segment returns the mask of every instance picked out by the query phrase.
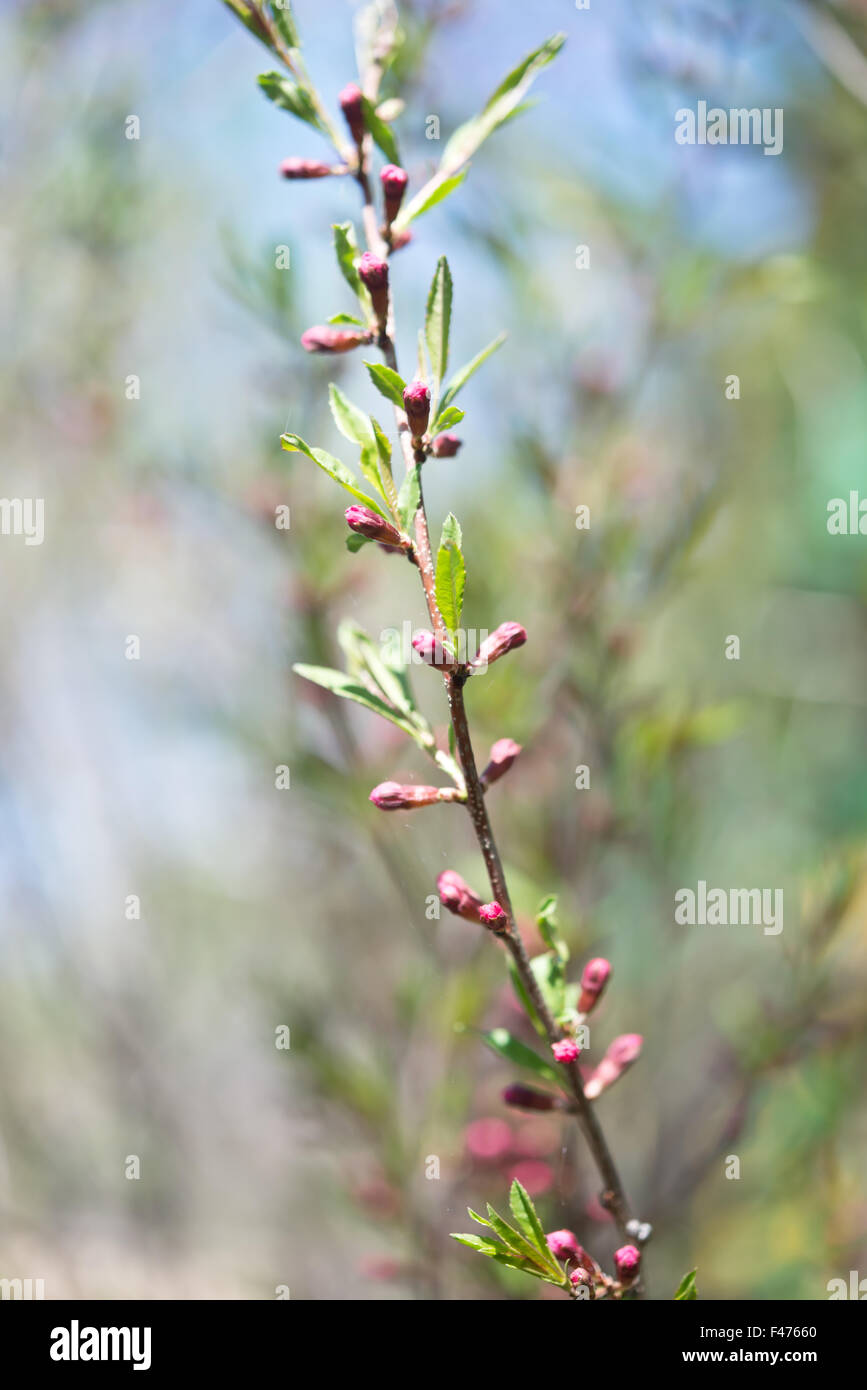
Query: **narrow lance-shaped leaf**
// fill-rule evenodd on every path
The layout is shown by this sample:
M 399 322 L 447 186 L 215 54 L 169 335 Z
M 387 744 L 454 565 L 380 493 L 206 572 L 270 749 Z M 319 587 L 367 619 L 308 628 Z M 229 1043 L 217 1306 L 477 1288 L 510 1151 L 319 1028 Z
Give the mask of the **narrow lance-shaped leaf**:
M 693 1269 L 683 1277 L 674 1296 L 675 1301 L 693 1301 L 698 1299 L 696 1283 L 696 1278 L 697 1270 Z
M 270 0 L 269 7 L 276 27 L 281 37 L 288 48 L 293 49 L 300 48 L 301 43 L 289 0 Z
M 309 91 L 298 83 L 276 72 L 269 72 L 259 76 L 258 82 L 265 94 L 276 106 L 289 112 L 298 118 L 317 129 L 322 129 L 314 101 Z
M 399 518 L 399 498 L 396 486 L 393 478 L 391 460 L 391 444 L 375 417 L 369 416 L 374 435 L 378 457 L 378 471 L 382 489 L 394 518 Z
M 361 281 L 356 265 L 359 251 L 355 230 L 351 221 L 340 224 L 333 224 L 334 246 L 339 268 L 344 279 L 358 299 L 361 305 L 368 323 L 372 323 L 374 319 L 369 293 Z
M 442 172 L 453 174 L 472 156 L 487 137 L 506 121 L 522 100 L 536 76 L 559 52 L 565 42 L 565 33 L 554 36 L 524 58 L 506 77 L 489 98 L 481 113 L 464 124 L 455 131 L 444 149 L 440 166 Z
M 377 115 L 376 109 L 367 97 L 363 97 L 362 102 L 365 124 L 374 142 L 386 157 L 389 162 L 400 166 L 400 158 L 396 139 L 389 125 Z
M 559 1087 L 562 1080 L 550 1065 L 527 1045 L 515 1038 L 505 1028 L 497 1028 L 480 1035 L 485 1044 L 498 1054 L 514 1064 L 533 1072 L 538 1076 Z
M 336 695 L 350 700 L 361 705 L 391 722 L 408 734 L 417 742 L 421 741 L 420 731 L 411 721 L 347 673 L 333 669 L 303 664 L 295 664 L 292 669 L 296 674 L 328 690 Z
M 513 1179 L 510 1191 L 510 1209 L 519 1228 L 530 1242 L 535 1246 L 545 1263 L 554 1272 L 561 1274 L 557 1263 L 548 1246 L 545 1233 L 530 1196 L 519 1180 Z
M 458 393 L 481 365 L 505 342 L 507 334 L 501 333 L 473 359 L 454 374 L 448 383 L 441 402 L 441 411 L 451 405 Z
M 341 461 L 321 449 L 313 449 L 300 437 L 290 432 L 281 436 L 281 447 L 289 452 L 301 452 L 314 461 L 324 471 L 349 492 L 365 505 L 387 519 L 386 513 L 378 501 L 358 488 L 351 473 Z
M 464 168 L 459 174 L 449 177 L 443 174 L 436 175 L 403 208 L 394 222 L 394 229 L 399 232 L 405 229 L 412 221 L 443 201 L 462 184 L 468 173 L 468 168 Z
M 450 406 L 440 411 L 431 429 L 431 433 L 435 434 L 441 431 L 450 430 L 464 419 L 465 412 L 454 406 Z
M 418 466 L 414 464 L 408 471 L 405 476 L 399 492 L 398 501 L 398 512 L 402 528 L 406 531 L 411 531 L 414 518 L 419 505 L 420 497 L 420 484 Z
M 425 323 L 425 337 L 432 370 L 432 415 L 437 411 L 435 401 L 439 395 L 440 385 L 445 376 L 448 363 L 452 297 L 452 278 L 446 258 L 442 255 L 438 262 L 427 300 Z
M 466 575 L 465 565 L 461 547 L 461 530 L 456 518 L 450 513 L 444 522 L 437 556 L 435 576 L 435 590 L 437 603 L 447 628 L 454 635 L 460 626 Z
M 384 497 L 385 493 L 380 473 L 378 449 L 372 424 L 368 415 L 349 400 L 334 382 L 329 387 L 329 403 L 332 415 L 339 431 L 347 439 L 360 447 L 360 468 L 366 480 Z
M 364 364 L 376 389 L 402 411 L 404 407 L 403 394 L 406 384 L 402 377 L 395 371 L 383 364 L 365 362 Z

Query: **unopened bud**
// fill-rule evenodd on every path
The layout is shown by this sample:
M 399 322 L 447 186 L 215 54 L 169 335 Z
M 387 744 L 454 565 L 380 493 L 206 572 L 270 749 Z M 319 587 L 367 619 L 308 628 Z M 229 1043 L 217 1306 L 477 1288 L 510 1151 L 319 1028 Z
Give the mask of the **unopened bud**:
M 521 1084 L 516 1083 L 505 1088 L 502 1093 L 502 1098 L 505 1104 L 517 1109 L 531 1111 L 550 1111 L 558 1108 L 557 1098 Z
M 371 335 L 367 330 L 338 328 L 330 325 L 316 325 L 306 330 L 301 338 L 301 343 L 305 350 L 312 353 L 344 353 L 371 341 Z
M 316 179 L 328 176 L 334 172 L 332 166 L 320 161 L 296 157 L 292 157 L 283 161 L 280 166 L 280 172 L 283 177 L 289 180 L 299 180 Z
M 630 1244 L 619 1248 L 614 1255 L 615 1268 L 619 1279 L 623 1283 L 632 1283 L 640 1272 L 641 1256 L 639 1249 L 635 1246 Z
M 411 643 L 413 648 L 425 663 L 447 671 L 453 669 L 455 664 L 453 654 L 431 630 L 420 630 L 413 635 Z
M 479 911 L 480 920 L 490 929 L 496 932 L 505 930 L 509 921 L 503 908 L 496 902 L 491 902 L 481 907 Z
M 577 1061 L 581 1051 L 580 1047 L 574 1039 L 570 1038 L 565 1038 L 552 1044 L 551 1049 L 556 1060 L 561 1063 L 568 1064 Z
M 421 785 L 402 785 L 392 782 L 384 782 L 373 789 L 368 799 L 380 809 L 388 811 L 409 810 L 442 802 L 459 801 L 462 797 L 456 788 L 443 788 Z
M 420 439 L 425 433 L 428 427 L 430 411 L 430 391 L 423 381 L 415 380 L 406 387 L 403 392 L 403 400 L 411 433 L 414 439 Z
M 570 1274 L 570 1281 L 572 1285 L 576 1287 L 584 1285 L 590 1288 L 592 1281 L 592 1277 L 589 1271 L 585 1267 L 578 1265 Z
M 483 642 L 472 664 L 474 669 L 482 669 L 514 649 L 524 644 L 527 639 L 526 630 L 516 622 L 507 622 L 502 624 L 491 634 Z
M 556 1258 L 565 1261 L 576 1255 L 581 1248 L 574 1233 L 565 1228 L 546 1234 L 546 1241 L 549 1249 Z
M 354 504 L 345 511 L 345 519 L 350 528 L 357 533 L 381 544 L 392 547 L 405 547 L 406 542 L 397 529 L 381 515 L 362 505 Z
M 389 227 L 398 214 L 408 182 L 408 176 L 404 170 L 395 164 L 388 164 L 382 168 L 380 175 L 384 196 L 385 224 Z
M 489 754 L 489 762 L 481 774 L 481 782 L 483 786 L 488 787 L 505 775 L 522 751 L 521 745 L 509 738 L 502 738 L 494 743 Z
M 580 1013 L 589 1013 L 598 1001 L 606 986 L 612 970 L 610 962 L 603 958 L 595 958 L 585 965 L 581 978 L 581 993 L 577 1007 Z
M 357 146 L 361 144 L 366 132 L 363 107 L 363 95 L 359 87 L 355 83 L 350 83 L 340 92 L 338 100 L 351 134 Z
M 641 1035 L 635 1034 L 618 1036 L 610 1045 L 601 1061 L 584 1085 L 585 1096 L 589 1099 L 594 1099 L 617 1080 L 640 1055 L 643 1039 Z
M 441 433 L 434 438 L 431 447 L 431 451 L 434 456 L 440 458 L 454 457 L 462 446 L 462 441 L 452 433 Z
M 482 906 L 482 900 L 456 871 L 445 870 L 437 877 L 437 888 L 441 902 L 451 912 L 467 920 L 478 923 L 481 919 L 479 914 Z
M 358 271 L 360 279 L 370 293 L 373 308 L 380 326 L 384 326 L 388 315 L 389 281 L 389 270 L 387 262 L 369 252 L 364 252 L 358 263 Z

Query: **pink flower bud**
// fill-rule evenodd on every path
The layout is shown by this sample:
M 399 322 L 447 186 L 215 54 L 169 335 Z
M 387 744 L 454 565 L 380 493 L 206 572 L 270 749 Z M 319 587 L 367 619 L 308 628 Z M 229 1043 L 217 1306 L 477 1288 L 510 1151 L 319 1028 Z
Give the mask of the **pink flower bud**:
M 434 438 L 431 447 L 432 454 L 436 457 L 443 458 L 454 457 L 462 445 L 462 441 L 452 433 L 441 433 Z
M 429 630 L 420 630 L 413 635 L 411 643 L 413 648 L 425 663 L 447 671 L 453 669 L 455 664 L 453 653 Z
M 508 923 L 507 915 L 498 902 L 492 902 L 482 906 L 479 911 L 480 920 L 489 928 L 495 932 L 505 930 Z
M 588 1270 L 581 1266 L 579 1266 L 570 1273 L 570 1281 L 573 1286 L 585 1285 L 590 1288 L 592 1281 L 592 1277 Z
M 382 168 L 380 175 L 384 193 L 385 219 L 386 226 L 390 226 L 397 215 L 403 199 L 408 182 L 408 174 L 401 168 L 393 164 L 388 164 Z
M 472 664 L 474 669 L 483 669 L 512 650 L 524 644 L 527 639 L 526 630 L 517 622 L 507 622 L 500 625 L 482 644 Z
M 361 535 L 385 545 L 395 547 L 405 547 L 405 542 L 396 528 L 381 515 L 362 505 L 354 504 L 345 511 L 346 522 L 352 530 Z
M 564 1261 L 576 1255 L 581 1248 L 574 1233 L 565 1228 L 545 1235 L 549 1250 L 557 1258 Z
M 423 437 L 428 427 L 430 410 L 430 391 L 422 381 L 414 380 L 403 390 L 403 400 L 411 433 L 414 439 Z
M 582 992 L 579 999 L 577 1008 L 580 1013 L 589 1013 L 598 1001 L 606 986 L 611 973 L 611 967 L 610 962 L 603 958 L 594 958 L 585 965 L 581 979 Z
M 585 1096 L 589 1099 L 595 1099 L 606 1089 L 615 1082 L 640 1055 L 643 1039 L 641 1035 L 636 1034 L 620 1035 L 612 1042 L 603 1058 L 584 1085 Z
M 285 179 L 292 180 L 318 179 L 330 175 L 333 171 L 332 166 L 317 160 L 294 157 L 290 157 L 280 164 L 280 173 Z
M 442 802 L 460 800 L 460 794 L 456 788 L 443 788 L 421 785 L 402 785 L 392 782 L 385 782 L 375 787 L 368 799 L 381 809 L 386 811 L 409 810 Z
M 517 1109 L 531 1111 L 550 1111 L 558 1108 L 557 1098 L 529 1087 L 516 1083 L 505 1088 L 501 1095 L 505 1104 Z
M 482 906 L 482 900 L 456 871 L 446 869 L 437 877 L 437 888 L 441 902 L 451 912 L 469 921 L 477 922 L 481 920 L 479 913 Z
M 505 775 L 521 752 L 523 748 L 510 738 L 503 738 L 495 742 L 489 753 L 489 762 L 481 774 L 481 781 L 483 786 L 488 787 Z
M 306 330 L 301 338 L 301 343 L 306 351 L 314 353 L 344 353 L 371 341 L 371 334 L 366 330 L 358 328 L 340 328 L 329 325 L 316 325 Z
M 618 1277 L 622 1283 L 630 1283 L 636 1278 L 640 1270 L 641 1254 L 638 1248 L 633 1245 L 625 1245 L 617 1250 L 614 1255 L 615 1266 Z
M 363 108 L 363 96 L 359 87 L 355 83 L 350 83 L 340 92 L 338 100 L 351 134 L 357 146 L 361 144 L 366 131 Z
M 580 1046 L 571 1038 L 565 1038 L 552 1044 L 551 1049 L 556 1060 L 561 1063 L 568 1064 L 576 1061 L 580 1054 L 581 1050 Z
M 389 289 L 389 270 L 387 262 L 368 252 L 364 252 L 360 258 L 357 268 L 361 281 L 369 291 L 374 310 L 380 325 L 384 325 L 388 315 Z

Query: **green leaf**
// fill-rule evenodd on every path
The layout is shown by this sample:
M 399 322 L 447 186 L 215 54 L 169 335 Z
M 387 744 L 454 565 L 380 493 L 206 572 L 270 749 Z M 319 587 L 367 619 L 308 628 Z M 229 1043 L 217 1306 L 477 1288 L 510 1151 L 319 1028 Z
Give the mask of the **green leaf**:
M 393 478 L 391 460 L 392 449 L 390 441 L 376 419 L 370 415 L 370 423 L 372 427 L 378 455 L 378 472 L 381 486 L 393 516 L 399 517 L 399 496 Z
M 487 1241 L 479 1237 L 457 1233 L 450 1233 L 452 1238 L 464 1245 L 492 1259 L 497 1263 L 505 1267 L 512 1268 L 549 1283 L 563 1285 L 562 1270 L 556 1279 L 528 1260 L 521 1257 L 508 1248 L 497 1242 Z
M 514 1178 L 510 1191 L 510 1209 L 517 1224 L 530 1243 L 534 1245 L 546 1263 L 560 1275 L 559 1265 L 549 1249 L 545 1233 L 529 1194 L 518 1180 Z
M 530 964 L 543 997 L 554 1017 L 559 1018 L 566 1006 L 565 993 L 565 976 L 562 961 L 558 954 L 544 953 L 533 957 Z
M 389 125 L 379 117 L 374 106 L 367 97 L 362 97 L 362 103 L 365 125 L 375 143 L 391 164 L 400 165 L 400 158 L 396 139 Z
M 450 429 L 461 422 L 466 413 L 453 405 L 440 412 L 431 429 L 430 433 L 433 434 Z
M 301 48 L 300 40 L 292 12 L 290 0 L 270 0 L 269 7 L 275 24 L 285 44 L 291 49 Z
M 371 638 L 356 621 L 346 618 L 338 625 L 337 640 L 347 659 L 347 674 L 352 678 L 361 678 L 359 683 L 364 683 L 365 679 L 372 682 L 389 705 L 408 717 L 412 716 L 415 706 L 407 686 L 383 658 L 382 654 Z
M 342 324 L 363 327 L 365 326 L 364 322 L 355 316 L 342 312 L 329 317 L 326 321 L 330 324 Z
M 491 96 L 480 114 L 464 124 L 455 131 L 444 149 L 440 166 L 442 171 L 452 174 L 466 162 L 486 139 L 513 114 L 537 75 L 559 52 L 565 42 L 565 33 L 554 36 L 524 58 L 506 77 Z
M 369 294 L 360 279 L 356 265 L 359 250 L 354 225 L 350 222 L 333 225 L 334 246 L 341 274 L 363 306 L 370 320 L 371 312 Z
M 449 382 L 443 395 L 441 406 L 441 411 L 451 404 L 458 393 L 475 372 L 506 340 L 506 333 L 501 333 L 473 359 L 455 373 Z
M 371 539 L 358 533 L 352 533 L 345 538 L 345 545 L 348 551 L 352 553 L 356 553 L 365 545 L 373 543 Z
M 547 1036 L 544 1026 L 528 993 L 513 959 L 509 956 L 506 960 L 513 988 L 531 1023 L 542 1038 L 547 1042 Z
M 504 1028 L 497 1028 L 481 1034 L 482 1039 L 487 1046 L 513 1064 L 533 1072 L 538 1076 L 560 1088 L 560 1079 L 552 1067 L 532 1049 L 514 1037 Z
M 674 1296 L 674 1301 L 692 1301 L 698 1299 L 696 1284 L 696 1279 L 697 1269 L 693 1269 L 683 1277 Z
M 551 1271 L 550 1254 L 543 1255 L 522 1232 L 511 1227 L 496 1211 L 489 1202 L 487 1208 L 490 1225 L 496 1234 L 507 1248 L 522 1259 L 537 1267 Z M 558 1271 L 561 1279 L 563 1273 Z
M 440 174 L 435 175 L 401 211 L 393 224 L 396 231 L 402 231 L 414 220 L 444 200 L 462 184 L 468 173 L 468 168 L 451 177 Z
M 556 895 L 547 895 L 540 903 L 536 912 L 536 922 L 546 946 L 552 951 L 556 952 L 562 962 L 568 961 L 570 952 L 567 945 L 559 938 L 559 923 L 557 917 L 557 908 L 558 900 Z
M 368 415 L 348 399 L 336 384 L 330 383 L 329 388 L 329 402 L 332 415 L 339 431 L 346 439 L 360 446 L 360 468 L 365 478 L 382 497 L 386 495 L 381 476 L 379 462 L 379 452 L 372 423 Z
M 259 39 L 269 50 L 273 52 L 273 46 L 267 30 L 259 17 L 244 0 L 222 0 L 226 5 L 255 37 Z
M 298 675 L 338 695 L 361 705 L 391 722 L 418 741 L 418 731 L 411 722 L 350 675 L 333 669 L 303 664 L 294 664 L 293 671 Z
M 446 626 L 452 634 L 456 633 L 460 625 L 466 576 L 465 564 L 461 548 L 461 529 L 454 515 L 450 513 L 444 522 L 436 561 L 435 584 L 436 600 Z
M 417 465 L 413 465 L 405 475 L 398 497 L 398 513 L 402 529 L 407 532 L 411 531 L 414 518 L 419 505 L 420 497 L 420 483 Z
M 403 394 L 406 384 L 402 377 L 395 371 L 383 364 L 365 362 L 364 364 L 376 389 L 400 409 L 404 409 Z
M 448 360 L 452 297 L 452 279 L 446 258 L 442 255 L 438 262 L 427 300 L 425 323 L 425 336 L 432 369 L 432 396 L 438 398 L 440 385 L 446 373 Z
M 312 459 L 321 468 L 343 487 L 365 505 L 387 519 L 386 514 L 379 502 L 358 488 L 352 475 L 342 462 L 321 449 L 313 449 L 296 434 L 287 433 L 281 436 L 281 445 L 285 450 L 301 452 Z
M 293 80 L 277 72 L 269 72 L 258 76 L 258 82 L 265 94 L 276 106 L 287 111 L 317 129 L 322 129 L 315 103 L 309 91 Z

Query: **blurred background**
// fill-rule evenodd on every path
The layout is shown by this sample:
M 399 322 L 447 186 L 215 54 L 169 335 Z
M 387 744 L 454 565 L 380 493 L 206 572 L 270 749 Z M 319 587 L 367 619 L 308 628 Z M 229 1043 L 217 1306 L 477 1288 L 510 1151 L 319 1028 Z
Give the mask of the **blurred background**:
M 346 615 L 376 634 L 424 618 L 413 572 L 373 548 L 347 553 L 341 493 L 277 440 L 286 427 L 350 461 L 326 407 L 330 378 L 369 410 L 379 406 L 360 360 L 307 358 L 297 342 L 304 328 L 352 305 L 332 259 L 330 223 L 359 216 L 350 180 L 287 185 L 276 172 L 287 155 L 329 156 L 316 134 L 264 100 L 255 78 L 275 63 L 218 1 L 5 0 L 0 20 L 3 198 L 0 262 L 4 496 L 45 498 L 45 543 L 2 535 L 0 838 L 0 1277 L 44 1278 L 46 1297 L 271 1299 L 281 1287 L 299 1299 L 535 1299 L 545 1290 L 448 1240 L 486 1200 L 503 1209 L 514 1174 L 533 1191 L 547 1229 L 570 1227 L 604 1265 L 618 1241 L 596 1200 L 597 1178 L 571 1124 L 506 1110 L 500 1091 L 519 1076 L 470 1030 L 520 1024 L 498 952 L 463 920 L 427 915 L 437 873 L 450 866 L 485 887 L 465 817 L 448 809 L 384 817 L 366 799 L 376 782 L 430 778 L 422 759 L 387 725 L 298 681 L 292 661 L 340 665 L 334 631 Z M 401 361 L 408 376 L 435 259 L 445 250 L 454 273 L 453 362 L 459 365 L 505 328 L 509 340 L 464 391 L 463 452 L 426 470 L 432 530 L 452 507 L 464 525 L 467 628 L 520 620 L 531 640 L 467 695 L 478 751 L 507 734 L 526 750 L 489 802 L 529 945 L 538 899 L 555 892 L 576 978 L 588 956 L 607 955 L 615 973 L 592 1029 L 597 1058 L 618 1032 L 643 1034 L 643 1058 L 597 1105 L 637 1213 L 655 1226 L 647 1258 L 649 1296 L 666 1300 L 693 1266 L 704 1298 L 825 1299 L 827 1280 L 867 1269 L 865 1052 L 867 829 L 867 540 L 827 533 L 827 502 L 867 486 L 867 243 L 867 4 L 596 3 L 415 0 L 400 6 L 406 41 L 383 89 L 407 99 L 396 129 L 415 190 L 440 157 L 425 122 L 437 114 L 444 142 L 523 54 L 562 28 L 568 45 L 535 84 L 540 103 L 482 146 L 462 191 L 426 216 L 394 264 Z M 673 893 L 697 884 L 784 889 L 785 930 L 676 926 Z M 697 104 L 784 108 L 784 150 L 677 145 L 674 112 Z M 296 0 L 308 68 L 330 106 L 355 72 L 351 4 Z M 422 669 L 414 687 L 438 731 L 446 719 L 440 683 Z M 274 528 L 277 505 L 291 507 L 291 529 Z

